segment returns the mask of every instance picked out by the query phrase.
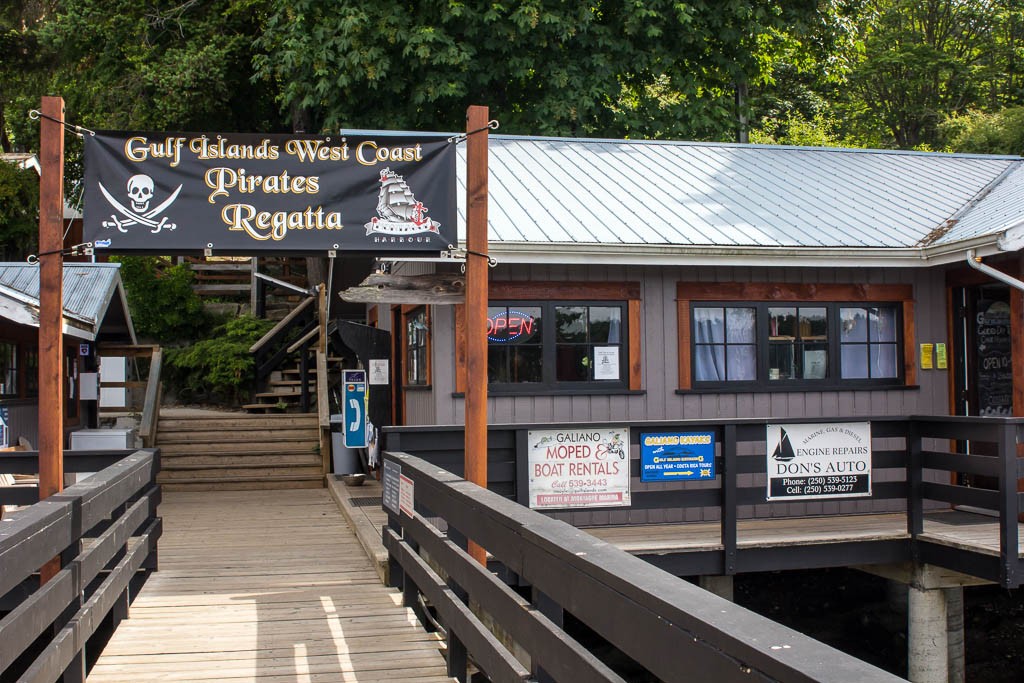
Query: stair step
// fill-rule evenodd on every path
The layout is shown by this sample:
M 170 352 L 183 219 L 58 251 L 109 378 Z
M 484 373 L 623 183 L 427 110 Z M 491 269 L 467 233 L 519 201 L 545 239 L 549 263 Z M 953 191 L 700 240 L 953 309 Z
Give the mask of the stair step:
M 233 478 L 262 479 L 271 480 L 284 477 L 291 478 L 313 478 L 323 476 L 320 465 L 277 467 L 232 467 L 210 468 L 195 470 L 161 470 L 157 478 L 158 483 L 183 481 L 198 482 L 221 478 Z
M 158 432 L 158 443 L 162 447 L 172 444 L 207 443 L 215 442 L 224 443 L 257 441 L 262 442 L 306 441 L 317 442 L 319 438 L 318 429 L 314 426 L 297 426 L 270 430 L 266 429 L 209 431 L 190 430 L 184 431 Z
M 172 492 L 195 492 L 237 490 L 268 490 L 291 489 L 309 489 L 324 488 L 323 476 L 315 478 L 303 477 L 294 479 L 278 478 L 272 481 L 260 479 L 232 478 L 224 478 L 217 480 L 206 480 L 199 482 L 174 482 L 161 484 L 162 490 Z
M 307 454 L 316 453 L 319 443 L 315 441 L 281 442 L 264 443 L 256 442 L 223 442 L 212 440 L 204 442 L 165 444 L 158 444 L 162 455 L 237 454 L 291 454 L 300 453 Z
M 297 389 L 294 391 L 288 391 L 262 392 L 254 394 L 254 398 L 261 399 L 269 398 L 272 399 L 279 399 L 288 400 L 301 398 L 301 392 Z
M 311 455 L 307 453 L 281 454 L 274 453 L 262 454 L 234 455 L 212 454 L 175 454 L 169 455 L 162 452 L 161 457 L 161 471 L 176 470 L 221 469 L 235 467 L 273 467 L 312 466 L 321 467 L 321 461 L 318 454 Z
M 239 412 L 238 417 L 192 418 L 161 418 L 158 424 L 158 431 L 160 435 L 181 431 L 223 431 L 227 432 L 234 431 L 246 432 L 255 429 L 282 429 L 303 427 L 316 428 L 319 423 L 319 415 L 310 413 L 295 413 L 275 415 L 253 415 Z

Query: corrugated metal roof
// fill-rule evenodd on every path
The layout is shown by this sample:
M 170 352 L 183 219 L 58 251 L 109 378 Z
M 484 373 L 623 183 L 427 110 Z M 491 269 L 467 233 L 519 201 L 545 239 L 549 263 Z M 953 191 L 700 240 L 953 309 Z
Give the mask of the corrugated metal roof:
M 489 150 L 489 234 L 491 243 L 599 245 L 604 248 L 639 246 L 687 249 L 700 247 L 841 249 L 848 248 L 914 249 L 930 236 L 944 243 L 997 231 L 1001 220 L 1024 206 L 1024 172 L 1021 157 L 703 143 L 542 138 L 492 135 Z M 459 229 L 465 230 L 465 145 L 459 145 Z M 1008 177 L 971 208 L 971 202 L 1005 173 Z M 956 215 L 961 220 L 938 238 L 936 232 Z
M 960 218 L 951 229 L 936 242 L 937 244 L 952 243 L 1002 231 L 1021 221 L 1024 216 L 1024 166 L 1016 165 L 983 197 Z
M 100 263 L 65 263 L 63 274 L 63 295 L 64 315 L 89 325 L 95 333 L 111 301 L 117 296 L 119 305 L 123 305 L 120 299 L 120 277 L 118 264 Z M 0 263 L 0 286 L 19 294 L 30 305 L 38 309 L 39 301 L 39 264 L 17 263 Z

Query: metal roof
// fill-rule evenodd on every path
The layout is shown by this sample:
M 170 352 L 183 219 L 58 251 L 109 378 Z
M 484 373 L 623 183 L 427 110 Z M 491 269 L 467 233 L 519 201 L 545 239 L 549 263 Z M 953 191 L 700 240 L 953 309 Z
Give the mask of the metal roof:
M 135 337 L 119 272 L 119 264 L 105 263 L 65 263 L 63 269 L 63 302 L 66 333 L 95 340 L 111 303 L 116 302 L 122 309 L 129 336 L 133 342 Z M 37 321 L 39 302 L 39 264 L 19 263 L 0 263 L 0 296 L 9 300 L 9 306 L 16 304 Z M 4 314 L 6 309 L 0 305 L 0 316 L 14 318 Z M 24 317 L 17 322 L 26 322 Z
M 1024 206 L 1022 157 L 875 150 L 677 142 L 550 138 L 491 135 L 489 149 L 489 237 L 493 248 L 509 256 L 576 251 L 590 255 L 659 254 L 664 259 L 687 254 L 758 254 L 768 250 L 775 256 L 867 258 L 920 264 L 964 240 L 996 235 Z M 460 236 L 465 236 L 465 144 L 459 146 L 459 193 Z

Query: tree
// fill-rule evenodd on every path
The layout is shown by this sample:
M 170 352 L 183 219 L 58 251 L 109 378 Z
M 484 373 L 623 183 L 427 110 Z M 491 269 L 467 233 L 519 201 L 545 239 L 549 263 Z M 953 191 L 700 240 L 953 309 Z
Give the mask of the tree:
M 993 113 L 973 111 L 951 117 L 942 123 L 939 127 L 940 138 L 949 150 L 959 152 L 997 154 L 1024 154 L 1024 106 L 1009 107 Z
M 859 23 L 862 27 L 862 57 L 850 73 L 848 96 L 842 106 L 848 118 L 857 122 L 862 130 L 886 130 L 897 147 L 911 148 L 923 145 L 933 147 L 938 144 L 938 127 L 945 117 L 990 104 L 998 108 L 1010 100 L 1019 101 L 1018 77 L 1006 70 L 1017 62 L 1022 26 L 1018 0 L 873 0 L 865 3 Z
M 245 0 L 180 0 L 173 2 L 138 3 L 133 0 L 63 0 L 41 33 L 41 39 L 61 60 L 54 82 L 67 102 L 68 116 L 90 127 L 191 131 L 226 131 L 281 130 L 281 120 L 274 107 L 272 94 L 251 81 L 251 43 L 260 26 L 259 4 Z
M 760 83 L 765 77 L 780 35 L 790 26 L 815 15 L 817 5 L 810 0 L 786 3 L 751 0 L 671 2 L 667 0 L 608 0 L 586 3 L 534 0 L 506 5 L 468 0 L 430 0 L 414 3 L 382 3 L 371 0 L 327 4 L 316 0 L 271 0 L 255 56 L 256 75 L 275 89 L 281 107 L 310 130 L 359 127 L 455 130 L 463 128 L 463 113 L 470 102 L 487 104 L 506 130 L 519 133 L 594 136 L 733 138 L 738 114 L 733 100 L 736 83 Z
M 0 260 L 23 259 L 36 249 L 38 229 L 38 209 L 39 183 L 37 173 L 31 169 L 22 169 L 14 164 L 0 161 Z

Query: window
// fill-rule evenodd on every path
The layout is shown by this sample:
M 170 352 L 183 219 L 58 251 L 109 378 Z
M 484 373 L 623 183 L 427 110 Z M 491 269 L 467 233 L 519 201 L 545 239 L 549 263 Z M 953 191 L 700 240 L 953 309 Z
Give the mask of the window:
M 768 388 L 784 386 L 825 387 L 856 382 L 868 384 L 891 384 L 900 378 L 899 306 L 895 304 L 791 303 L 768 303 L 736 305 L 698 302 L 691 305 L 692 352 L 693 382 L 698 385 L 745 383 L 764 385 Z
M 694 355 L 697 381 L 750 381 L 756 379 L 756 309 L 746 307 L 716 307 L 695 307 L 693 328 L 695 342 Z
M 0 342 L 0 397 L 7 396 L 18 396 L 18 345 L 8 342 Z
M 565 388 L 582 387 L 625 388 L 627 380 L 625 333 L 626 302 L 493 302 L 488 309 L 488 382 L 510 390 L 537 388 Z
M 406 382 L 406 386 L 423 386 L 429 384 L 428 371 L 428 321 L 425 307 L 418 307 L 405 314 Z
M 870 387 L 917 386 L 917 374 L 914 333 L 914 286 L 906 284 L 746 282 L 678 282 L 676 292 L 679 345 L 679 392 L 694 389 L 776 390 L 781 389 L 807 390 Z
M 840 340 L 841 346 L 841 376 L 845 378 L 863 379 L 898 378 L 898 364 L 897 315 L 894 307 L 841 307 L 839 313 L 841 324 Z
M 769 335 L 768 352 L 769 381 L 788 379 L 825 379 L 828 374 L 828 336 L 826 308 L 815 306 L 768 307 Z
M 642 391 L 641 286 L 639 282 L 586 281 L 547 281 L 525 279 L 514 281 L 493 281 L 489 282 L 488 369 L 491 391 L 496 394 L 607 393 Z M 464 306 L 455 306 L 455 325 L 456 393 L 464 393 L 468 383 L 464 340 L 469 332 Z

